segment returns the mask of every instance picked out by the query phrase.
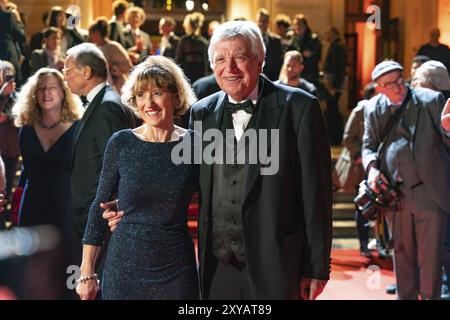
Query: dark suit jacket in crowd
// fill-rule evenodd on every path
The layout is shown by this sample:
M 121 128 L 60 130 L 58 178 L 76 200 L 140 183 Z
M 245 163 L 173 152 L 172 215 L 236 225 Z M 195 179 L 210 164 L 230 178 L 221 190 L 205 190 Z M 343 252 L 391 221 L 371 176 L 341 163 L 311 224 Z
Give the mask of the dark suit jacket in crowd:
M 203 77 L 194 82 L 192 86 L 197 98 L 200 100 L 208 96 L 221 90 L 217 83 L 214 73 L 205 77 Z
M 19 44 L 21 43 L 25 43 L 25 33 L 23 24 L 17 20 L 15 15 L 12 12 L 0 10 L 0 60 L 5 60 L 10 62 L 13 64 L 16 71 L 16 80 L 21 81 L 20 55 L 21 55 Z
M 71 185 L 71 204 L 76 228 L 80 236 L 83 236 L 87 220 L 90 206 L 95 197 L 103 162 L 103 157 L 107 142 L 113 133 L 122 129 L 134 127 L 134 119 L 129 109 L 122 105 L 120 98 L 116 92 L 110 87 L 106 86 L 97 94 L 88 107 L 82 118 L 75 134 L 72 158 Z
M 318 82 L 319 72 L 319 64 L 321 57 L 321 49 L 322 51 L 320 40 L 317 34 L 311 32 L 309 28 L 308 28 L 303 36 L 292 34 L 291 37 L 291 41 L 289 46 L 289 50 L 296 50 L 300 51 L 303 55 L 303 59 L 304 69 L 302 73 L 302 77 L 311 82 L 315 84 Z M 313 54 L 309 57 L 304 57 L 304 51 L 311 51 Z
M 175 60 L 180 66 L 184 72 L 186 76 L 192 83 L 200 78 L 205 76 L 209 74 L 209 65 L 207 53 L 208 49 L 208 42 L 203 36 L 191 35 L 185 35 L 180 38 L 178 46 Z
M 180 39 L 179 37 L 175 35 L 171 35 L 169 38 L 168 44 L 163 52 L 159 53 L 162 55 L 166 57 L 171 58 L 175 60 L 176 56 L 177 49 Z
M 124 48 L 128 48 L 132 46 L 132 45 L 129 38 L 125 35 L 124 26 L 119 22 L 115 21 L 111 21 L 110 24 L 110 30 L 109 39 L 113 41 L 115 41 L 121 44 Z
M 140 57 L 144 57 L 150 54 L 152 49 L 152 45 L 151 40 L 149 34 L 141 30 L 140 29 L 139 37 L 143 39 L 143 43 L 147 46 L 147 49 L 140 52 Z M 132 47 L 136 44 L 132 34 L 131 28 L 125 28 L 124 32 L 125 38 L 125 42 L 126 46 L 125 49 L 128 49 Z
M 268 41 L 269 42 L 265 43 L 266 47 L 266 55 L 264 69 L 263 67 L 263 72 L 270 80 L 274 81 L 278 80 L 281 68 L 283 64 L 283 51 L 281 43 L 281 39 L 277 34 L 268 33 Z
M 261 108 L 256 125 L 256 129 L 278 129 L 279 153 L 279 171 L 272 175 L 260 175 L 261 163 L 250 164 L 246 185 L 245 199 L 242 210 L 243 228 L 248 271 L 255 299 L 298 299 L 300 279 L 304 277 L 323 279 L 329 279 L 332 226 L 332 205 L 330 148 L 322 113 L 317 99 L 301 90 L 275 84 L 264 77 L 260 101 L 257 108 Z M 200 189 L 199 242 L 200 278 L 203 295 L 208 297 L 211 275 L 214 270 L 211 236 L 212 216 L 211 212 L 212 200 L 212 166 L 201 163 L 199 181 Z M 203 131 L 220 127 L 223 104 L 227 94 L 221 91 L 195 103 L 191 111 L 191 127 L 194 121 L 201 121 Z M 269 154 L 275 152 L 273 146 L 269 143 Z M 212 142 L 203 142 L 203 149 Z
M 342 89 L 346 73 L 346 51 L 343 45 L 340 40 L 335 40 L 330 46 L 328 50 L 325 62 L 324 69 L 325 74 L 330 76 L 331 85 L 336 89 Z
M 31 59 L 31 72 L 34 73 L 38 70 L 43 67 L 46 67 L 48 64 L 48 60 L 47 55 L 44 49 L 37 49 L 32 52 L 30 59 Z
M 412 151 L 419 174 L 425 187 L 437 205 L 444 211 L 450 213 L 450 203 L 449 199 L 450 189 L 450 138 L 443 133 L 440 122 L 440 118 L 445 101 L 443 95 L 438 92 L 423 88 L 411 89 L 411 98 L 408 103 L 408 108 L 415 108 L 417 112 L 416 122 L 411 128 L 413 137 L 412 146 Z M 377 150 L 382 138 L 380 137 L 391 113 L 390 113 L 386 96 L 379 94 L 370 100 L 365 108 L 364 119 L 364 134 L 362 154 L 363 156 L 363 164 L 366 171 L 370 162 L 378 159 Z

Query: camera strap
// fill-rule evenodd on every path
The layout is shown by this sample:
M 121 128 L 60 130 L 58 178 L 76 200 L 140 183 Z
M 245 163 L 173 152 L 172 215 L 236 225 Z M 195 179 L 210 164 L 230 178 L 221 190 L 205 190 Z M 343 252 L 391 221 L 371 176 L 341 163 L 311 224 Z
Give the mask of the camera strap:
M 381 137 L 382 137 L 382 141 L 380 144 L 377 152 L 378 156 L 378 168 L 381 164 L 381 160 L 384 158 L 384 154 L 387 147 L 387 143 L 389 139 L 389 137 L 395 124 L 398 123 L 400 117 L 402 113 L 409 101 L 411 97 L 411 90 L 407 87 L 408 92 L 402 104 L 399 109 L 395 111 L 394 115 L 390 116 L 388 121 L 382 132 Z

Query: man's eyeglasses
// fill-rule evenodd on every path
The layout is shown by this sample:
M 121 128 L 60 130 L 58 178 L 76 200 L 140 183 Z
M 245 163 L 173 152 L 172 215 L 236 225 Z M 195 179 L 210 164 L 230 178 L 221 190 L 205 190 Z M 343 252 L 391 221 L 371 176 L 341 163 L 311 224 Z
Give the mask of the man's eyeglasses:
M 399 87 L 403 84 L 404 80 L 403 77 L 399 77 L 398 79 L 393 81 L 389 82 L 382 84 L 384 83 L 378 83 L 378 85 L 382 88 L 391 89 L 395 87 L 393 86 Z
M 73 69 L 78 68 L 76 67 L 72 67 L 70 68 L 64 68 L 61 70 L 64 75 L 66 76 L 68 75 L 68 71 L 72 70 Z

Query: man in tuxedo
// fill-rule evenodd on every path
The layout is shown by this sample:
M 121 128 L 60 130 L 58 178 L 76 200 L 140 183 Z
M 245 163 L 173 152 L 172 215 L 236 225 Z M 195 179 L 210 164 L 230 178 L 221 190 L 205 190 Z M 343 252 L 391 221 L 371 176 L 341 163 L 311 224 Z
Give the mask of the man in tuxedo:
M 195 129 L 201 127 L 200 136 L 207 130 L 221 131 L 224 136 L 230 130 L 238 149 L 245 150 L 255 140 L 247 139 L 250 131 L 258 131 L 256 145 L 262 146 L 260 137 L 268 132 L 276 133 L 273 139 L 269 142 L 266 149 L 268 158 L 278 159 L 279 167 L 271 173 L 263 171 L 267 163 L 258 158 L 257 163 L 233 161 L 218 161 L 208 165 L 204 160 L 200 165 L 199 188 L 200 193 L 199 240 L 200 281 L 203 299 L 314 299 L 321 293 L 329 278 L 332 228 L 331 167 L 330 148 L 322 114 L 318 101 L 315 97 L 299 89 L 275 84 L 261 74 L 264 63 L 265 47 L 259 30 L 255 23 L 247 21 L 229 21 L 219 26 L 213 34 L 209 48 L 209 60 L 217 81 L 222 91 L 211 95 L 194 104 L 191 109 L 191 126 Z M 106 210 L 104 215 L 113 231 L 123 213 Z M 202 151 L 207 151 L 206 142 L 203 141 Z
M 72 159 L 71 186 L 71 205 L 77 231 L 81 238 L 84 233 L 90 206 L 95 197 L 103 162 L 103 157 L 107 142 L 113 133 L 122 129 L 134 127 L 134 119 L 130 111 L 122 104 L 119 96 L 106 82 L 108 72 L 106 59 L 101 51 L 94 44 L 84 43 L 68 49 L 63 71 L 70 90 L 82 99 L 85 112 L 78 126 L 74 139 Z

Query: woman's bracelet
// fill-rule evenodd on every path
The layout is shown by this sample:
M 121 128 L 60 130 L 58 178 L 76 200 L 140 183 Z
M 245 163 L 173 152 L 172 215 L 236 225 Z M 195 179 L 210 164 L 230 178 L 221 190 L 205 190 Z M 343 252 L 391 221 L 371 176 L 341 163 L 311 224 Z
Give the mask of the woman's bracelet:
M 77 281 L 78 284 L 83 283 L 81 284 L 85 284 L 87 281 L 94 280 L 98 280 L 98 276 L 97 274 L 93 274 L 91 275 L 85 276 L 81 276 Z

